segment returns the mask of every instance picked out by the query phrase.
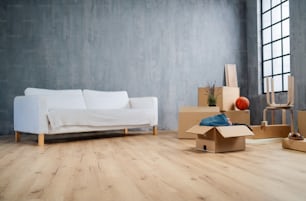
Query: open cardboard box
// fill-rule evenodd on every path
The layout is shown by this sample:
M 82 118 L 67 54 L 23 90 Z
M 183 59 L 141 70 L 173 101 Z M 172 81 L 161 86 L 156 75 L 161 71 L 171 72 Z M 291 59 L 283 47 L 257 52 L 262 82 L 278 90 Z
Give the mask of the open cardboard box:
M 194 107 L 188 106 L 190 107 L 181 107 L 179 111 L 178 124 L 178 138 L 181 139 L 194 139 L 197 137 L 196 134 L 187 133 L 186 131 L 194 125 L 199 124 L 199 123 L 202 119 L 220 114 L 219 109 L 219 107 Z M 227 111 L 223 113 L 226 115 L 229 119 L 230 117 L 231 122 L 236 123 L 246 124 L 249 125 L 250 123 L 250 111 L 248 110 L 233 111 L 235 110 L 231 111 Z
M 196 125 L 186 131 L 187 133 L 197 134 L 196 144 L 196 148 L 200 150 L 211 152 L 215 152 L 216 153 L 221 152 L 240 151 L 245 149 L 245 136 L 253 135 L 253 132 L 246 126 L 241 125 L 237 126 L 220 126 L 216 127 L 208 126 L 202 126 Z

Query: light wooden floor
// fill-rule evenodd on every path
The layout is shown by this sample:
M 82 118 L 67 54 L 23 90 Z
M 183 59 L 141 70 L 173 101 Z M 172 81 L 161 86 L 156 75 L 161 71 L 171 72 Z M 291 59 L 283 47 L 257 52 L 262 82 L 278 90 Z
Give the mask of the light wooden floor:
M 275 201 L 280 200 L 289 201 L 306 200 L 306 153 L 287 150 L 282 149 L 280 142 L 271 142 L 253 141 L 247 144 L 246 151 L 221 154 L 206 153 L 194 151 L 194 140 L 177 140 L 175 132 L 159 132 L 158 137 L 151 134 L 133 135 L 124 137 L 100 138 L 85 140 L 72 140 L 64 142 L 55 142 L 47 139 L 44 148 L 36 146 L 35 137 L 22 135 L 20 144 L 15 144 L 13 136 L 0 137 L 0 201 L 42 200 L 59 201 L 65 200 L 82 201 L 108 200 L 121 201 L 155 201 L 159 200 L 174 201 L 212 200 L 217 201 Z

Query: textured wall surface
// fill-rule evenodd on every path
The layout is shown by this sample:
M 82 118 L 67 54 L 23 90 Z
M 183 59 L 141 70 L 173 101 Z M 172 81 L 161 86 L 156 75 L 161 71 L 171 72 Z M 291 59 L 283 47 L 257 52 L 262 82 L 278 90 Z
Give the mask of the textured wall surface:
M 0 135 L 4 133 L 8 133 L 12 126 L 12 105 L 11 100 L 12 94 L 8 95 L 7 92 L 9 91 L 8 88 L 8 62 L 9 64 L 8 58 L 8 54 L 7 25 L 7 6 L 6 1 L 0 1 L 0 62 L 1 60 L 0 67 Z
M 37 1 L 11 0 L 9 1 L 0 1 L 0 57 L 1 61 L 0 88 L 1 101 L 0 108 L 0 133 L 5 134 L 13 131 L 13 100 L 15 96 L 22 95 L 25 87 L 36 87 L 56 89 L 86 88 L 100 90 L 127 90 L 130 97 L 137 96 L 157 96 L 159 100 L 159 128 L 177 130 L 178 109 L 183 105 L 197 105 L 197 87 L 206 86 L 208 82 L 216 82 L 220 87 L 224 81 L 224 63 L 236 63 L 238 67 L 238 77 L 242 95 L 247 93 L 247 79 L 244 79 L 247 68 L 245 10 L 245 0 L 239 0 L 64 0 L 43 0 Z
M 300 110 L 302 109 L 306 109 L 306 11 L 305 13 L 306 7 L 306 1 L 302 0 L 295 0 L 290 2 L 290 12 L 291 18 L 290 25 L 291 31 L 290 29 L 291 38 L 290 42 L 291 48 L 291 60 L 292 72 L 295 77 L 296 85 L 296 92 L 295 96 L 296 104 L 296 109 Z

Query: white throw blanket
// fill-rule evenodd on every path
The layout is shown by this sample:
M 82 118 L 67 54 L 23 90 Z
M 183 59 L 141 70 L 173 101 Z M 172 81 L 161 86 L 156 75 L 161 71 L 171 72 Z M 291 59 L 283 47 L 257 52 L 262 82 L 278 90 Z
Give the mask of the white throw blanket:
M 152 109 L 117 109 L 107 110 L 69 109 L 51 109 L 48 113 L 48 119 L 50 123 L 51 128 L 54 129 L 64 126 L 120 126 L 143 125 L 148 125 L 153 126 Z

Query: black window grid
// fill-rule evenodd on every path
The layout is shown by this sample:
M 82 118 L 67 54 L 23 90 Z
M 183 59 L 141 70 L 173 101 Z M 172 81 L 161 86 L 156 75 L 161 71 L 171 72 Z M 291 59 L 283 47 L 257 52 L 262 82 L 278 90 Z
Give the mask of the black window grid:
M 270 5 L 269 9 L 268 9 L 263 12 L 263 1 L 268 1 L 266 0 L 261 0 L 261 39 L 262 43 L 261 45 L 262 49 L 261 54 L 262 61 L 261 65 L 262 73 L 262 85 L 261 83 L 262 88 L 262 92 L 264 92 L 265 94 L 264 88 L 264 84 L 265 78 L 269 77 L 282 76 L 282 90 L 275 92 L 286 92 L 284 84 L 284 76 L 289 75 L 291 70 L 288 72 L 284 72 L 284 65 L 283 58 L 287 56 L 290 56 L 290 46 L 289 49 L 289 53 L 285 54 L 283 54 L 283 43 L 284 39 L 289 38 L 290 41 L 290 32 L 288 36 L 283 36 L 283 21 L 290 19 L 290 16 L 283 19 L 283 11 L 282 4 L 286 3 L 287 1 L 289 4 L 289 0 L 282 1 L 274 6 L 270 6 L 272 5 L 272 0 L 268 0 L 270 1 Z M 272 23 L 272 10 L 280 5 L 280 13 L 281 17 L 279 21 Z M 272 44 L 276 42 L 281 40 L 281 55 L 279 56 L 273 56 L 273 48 Z M 272 31 L 272 27 L 280 23 L 281 28 L 280 29 L 281 33 L 280 34 L 280 38 L 273 40 Z M 281 58 L 281 73 L 274 73 L 273 59 Z M 270 35 L 271 33 L 271 39 L 268 43 L 263 43 L 263 31 L 271 27 Z M 271 71 L 272 69 L 271 75 L 264 75 L 264 62 L 266 62 L 267 61 L 271 61 Z M 263 47 L 267 45 L 271 45 L 271 57 L 268 59 L 264 59 L 264 54 Z M 270 25 L 263 27 L 263 14 L 270 12 L 271 12 L 270 17 Z

